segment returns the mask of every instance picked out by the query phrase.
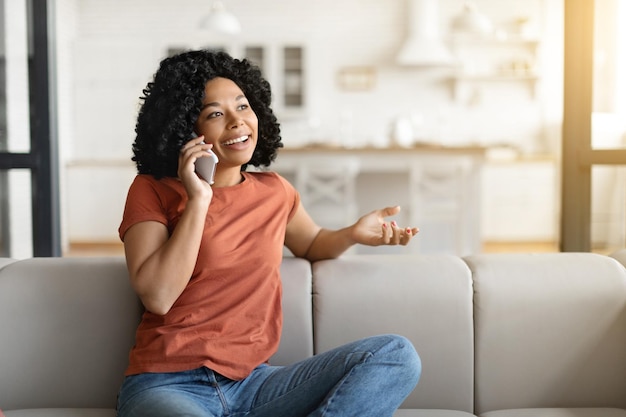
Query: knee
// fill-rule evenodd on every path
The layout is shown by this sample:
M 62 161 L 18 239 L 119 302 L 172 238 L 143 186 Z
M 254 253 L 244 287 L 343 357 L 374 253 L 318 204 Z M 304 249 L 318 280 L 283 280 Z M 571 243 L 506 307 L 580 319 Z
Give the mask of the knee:
M 386 335 L 382 337 L 388 338 L 389 353 L 393 355 L 399 375 L 398 376 L 403 378 L 409 384 L 416 385 L 420 378 L 422 370 L 421 360 L 412 342 L 404 336 L 396 335 Z

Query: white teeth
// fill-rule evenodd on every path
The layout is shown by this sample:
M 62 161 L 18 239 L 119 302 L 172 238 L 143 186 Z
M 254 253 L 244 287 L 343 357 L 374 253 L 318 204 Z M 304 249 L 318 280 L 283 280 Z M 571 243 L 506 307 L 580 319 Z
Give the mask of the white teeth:
M 231 145 L 233 144 L 242 142 L 248 139 L 249 136 L 246 135 L 239 138 L 227 141 L 222 144 L 225 145 Z

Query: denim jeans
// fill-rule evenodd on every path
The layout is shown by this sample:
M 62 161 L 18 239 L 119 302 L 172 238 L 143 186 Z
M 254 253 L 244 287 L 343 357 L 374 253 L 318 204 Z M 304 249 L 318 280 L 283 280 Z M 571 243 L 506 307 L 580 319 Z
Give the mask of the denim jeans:
M 381 335 L 360 340 L 312 357 L 298 363 L 284 367 L 264 365 L 257 367 L 248 377 L 239 381 L 229 379 L 206 368 L 174 373 L 147 373 L 126 377 L 120 391 L 118 401 L 118 417 L 171 417 L 175 416 L 204 417 L 306 417 L 390 417 L 416 385 L 421 373 L 421 362 L 412 344 L 404 337 L 393 335 Z

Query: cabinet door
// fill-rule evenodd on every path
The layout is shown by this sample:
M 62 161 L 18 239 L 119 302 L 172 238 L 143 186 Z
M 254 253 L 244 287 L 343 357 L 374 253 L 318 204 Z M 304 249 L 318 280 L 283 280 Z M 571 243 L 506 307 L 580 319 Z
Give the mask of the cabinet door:
M 290 109 L 295 108 L 297 109 L 303 107 L 305 97 L 304 94 L 304 59 L 303 48 L 298 46 L 283 47 L 283 103 L 285 108 Z
M 280 117 L 300 116 L 306 104 L 306 83 L 305 48 L 301 45 L 275 45 L 271 44 L 257 45 L 250 44 L 240 48 L 234 48 L 234 50 L 240 50 L 243 57 L 248 59 L 260 68 L 264 77 L 269 81 L 273 94 L 273 108 Z
M 485 241 L 516 242 L 553 242 L 557 240 L 558 227 L 556 162 L 551 161 L 533 162 L 491 163 L 485 166 L 483 171 L 482 234 Z

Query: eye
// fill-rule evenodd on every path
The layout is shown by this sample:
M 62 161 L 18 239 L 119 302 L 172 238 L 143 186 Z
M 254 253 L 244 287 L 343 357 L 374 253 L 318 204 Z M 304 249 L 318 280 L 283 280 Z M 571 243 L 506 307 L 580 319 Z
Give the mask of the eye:
M 223 113 L 219 111 L 214 111 L 216 112 L 209 113 L 207 116 L 208 119 L 215 118 L 223 115 Z
M 245 104 L 242 104 L 238 106 L 238 110 L 246 110 L 250 107 L 249 106 L 247 103 L 243 103 Z

